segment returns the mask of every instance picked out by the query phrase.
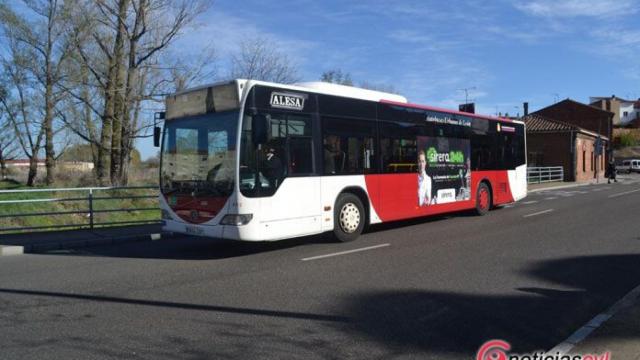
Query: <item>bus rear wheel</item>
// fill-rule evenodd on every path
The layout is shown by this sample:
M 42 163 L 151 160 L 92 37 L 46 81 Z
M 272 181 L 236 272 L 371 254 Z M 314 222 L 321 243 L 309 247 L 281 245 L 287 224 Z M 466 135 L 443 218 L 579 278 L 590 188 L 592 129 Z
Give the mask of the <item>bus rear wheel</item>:
M 344 193 L 339 195 L 334 208 L 334 227 L 333 234 L 336 239 L 341 242 L 347 242 L 355 240 L 363 231 L 365 223 L 365 214 L 364 207 L 360 198 L 353 194 L 349 193 Z
M 478 187 L 476 195 L 476 213 L 479 215 L 484 215 L 491 209 L 492 205 L 492 199 L 491 192 L 488 186 L 483 182 L 481 182 Z

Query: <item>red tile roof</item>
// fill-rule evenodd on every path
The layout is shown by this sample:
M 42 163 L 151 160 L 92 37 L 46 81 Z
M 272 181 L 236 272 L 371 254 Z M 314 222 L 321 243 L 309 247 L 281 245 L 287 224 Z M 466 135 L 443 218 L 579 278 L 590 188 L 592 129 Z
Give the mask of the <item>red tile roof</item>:
M 527 131 L 534 132 L 555 132 L 574 131 L 578 131 L 582 129 L 575 125 L 552 119 L 537 115 L 532 114 L 522 118 L 525 122 Z
M 588 130 L 572 124 L 538 115 L 534 114 L 530 114 L 523 118 L 526 125 L 526 131 L 534 133 L 564 132 L 575 131 L 585 133 L 593 136 L 597 136 L 597 134 Z M 602 136 L 603 139 L 609 139 L 605 136 Z

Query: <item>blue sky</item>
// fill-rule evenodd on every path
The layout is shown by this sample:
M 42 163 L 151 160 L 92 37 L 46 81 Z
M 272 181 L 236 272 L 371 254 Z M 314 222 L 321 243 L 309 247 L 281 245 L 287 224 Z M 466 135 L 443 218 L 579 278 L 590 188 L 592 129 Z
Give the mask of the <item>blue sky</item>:
M 317 80 L 323 71 L 338 68 L 350 73 L 354 80 L 391 85 L 412 102 L 454 108 L 466 98 L 463 88 L 476 88 L 469 91 L 469 98 L 477 103 L 477 112 L 486 114 L 522 112 L 521 103 L 528 100 L 533 111 L 551 104 L 557 99 L 571 98 L 586 103 L 589 96 L 618 96 L 628 98 L 640 98 L 640 0 L 570 0 L 418 1 L 365 0 L 361 1 L 334 0 L 312 1 L 216 0 L 213 5 L 174 46 L 179 52 L 196 54 L 201 45 L 211 46 L 217 52 L 219 73 L 224 74 L 229 63 L 229 56 L 243 39 L 259 37 L 268 39 L 296 64 L 304 81 Z M 138 144 L 144 158 L 157 152 L 146 139 Z

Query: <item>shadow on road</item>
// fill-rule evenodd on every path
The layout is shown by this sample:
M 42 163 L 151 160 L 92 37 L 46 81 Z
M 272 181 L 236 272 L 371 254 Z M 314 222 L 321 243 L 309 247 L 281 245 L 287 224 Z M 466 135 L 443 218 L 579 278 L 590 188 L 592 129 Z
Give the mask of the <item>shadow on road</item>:
M 0 294 L 7 294 L 69 299 L 76 300 L 119 304 L 174 308 L 188 310 L 208 311 L 225 313 L 240 314 L 256 316 L 284 317 L 286 318 L 323 321 L 342 322 L 349 321 L 345 317 L 329 315 L 284 311 L 245 308 L 225 306 L 173 302 L 153 300 L 125 298 L 99 295 L 80 294 L 45 291 L 30 290 L 10 289 L 0 288 Z
M 147 306 L 188 311 L 205 311 L 201 316 L 183 316 L 182 327 L 199 326 L 195 321 L 216 320 L 203 329 L 216 336 L 208 339 L 206 343 L 196 343 L 203 358 L 214 357 L 220 349 L 228 348 L 230 343 L 243 349 L 243 358 L 261 355 L 277 358 L 313 351 L 333 354 L 333 358 L 358 357 L 375 352 L 382 358 L 420 353 L 422 358 L 467 357 L 474 354 L 481 344 L 491 339 L 504 339 L 512 344 L 514 353 L 549 349 L 565 339 L 594 316 L 606 309 L 640 283 L 640 254 L 578 257 L 536 262 L 522 270 L 523 275 L 549 285 L 545 287 L 518 288 L 508 294 L 462 293 L 430 291 L 427 284 L 421 289 L 376 290 L 355 292 L 340 298 L 327 298 L 327 305 L 334 310 L 327 314 L 317 311 L 311 313 L 290 311 L 286 309 L 271 310 L 278 304 L 266 304 L 266 309 L 221 306 L 214 304 L 195 304 L 88 294 L 1 288 L 0 295 L 38 298 L 39 308 L 65 300 L 123 306 L 139 306 L 142 314 Z M 261 318 L 261 326 L 248 328 L 239 335 L 228 329 L 248 323 L 253 325 L 255 316 Z M 276 329 L 286 335 L 279 338 L 255 335 L 263 329 Z M 170 342 L 159 346 L 156 350 L 171 353 L 175 350 Z M 8 315 L 3 318 L 11 324 L 11 312 L 0 302 L 0 311 Z M 618 338 L 636 338 L 639 334 L 614 333 Z M 308 336 L 300 327 L 314 333 L 311 345 Z M 334 339 L 344 339 L 344 344 L 336 348 Z M 292 319 L 304 322 L 293 324 L 281 321 Z M 229 313 L 243 318 L 226 317 Z
M 310 244 L 327 243 L 331 241 L 328 237 L 318 235 L 273 242 L 244 242 L 188 236 L 184 235 L 157 241 L 149 241 L 90 247 L 69 250 L 51 251 L 41 253 L 46 255 L 91 256 L 150 259 L 189 260 L 213 260 L 247 256 L 255 254 L 281 250 Z
M 398 351 L 405 351 L 409 349 L 439 353 L 464 353 L 473 354 L 485 342 L 492 339 L 503 339 L 511 342 L 514 352 L 525 352 L 549 349 L 561 342 L 599 313 L 605 310 L 640 283 L 640 255 L 610 255 L 604 256 L 570 258 L 535 263 L 523 271 L 526 275 L 559 285 L 542 288 L 517 288 L 521 294 L 496 296 L 417 290 L 375 291 L 356 294 L 348 298 L 344 305 L 347 316 L 354 319 L 351 325 L 351 331 L 361 334 L 372 341 Z M 618 334 L 631 338 L 639 334 Z
M 311 244 L 323 244 L 338 243 L 332 237 L 329 233 L 271 242 L 247 242 L 180 235 L 154 242 L 146 241 L 87 247 L 75 249 L 59 250 L 39 252 L 39 254 L 54 255 L 98 256 L 128 258 L 156 259 L 191 260 L 212 260 L 246 256 L 255 254 L 281 250 Z M 373 225 L 365 233 L 382 233 L 389 230 L 435 222 L 457 217 L 471 217 L 478 216 L 472 211 L 464 211 L 447 214 L 396 221 Z

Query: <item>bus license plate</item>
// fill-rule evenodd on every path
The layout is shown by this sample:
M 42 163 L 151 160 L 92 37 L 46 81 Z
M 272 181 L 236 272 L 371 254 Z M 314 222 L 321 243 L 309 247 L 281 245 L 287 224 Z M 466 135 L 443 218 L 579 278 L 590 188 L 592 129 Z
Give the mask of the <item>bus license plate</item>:
M 185 226 L 185 230 L 187 234 L 198 235 L 204 235 L 204 231 L 202 228 L 194 226 Z

